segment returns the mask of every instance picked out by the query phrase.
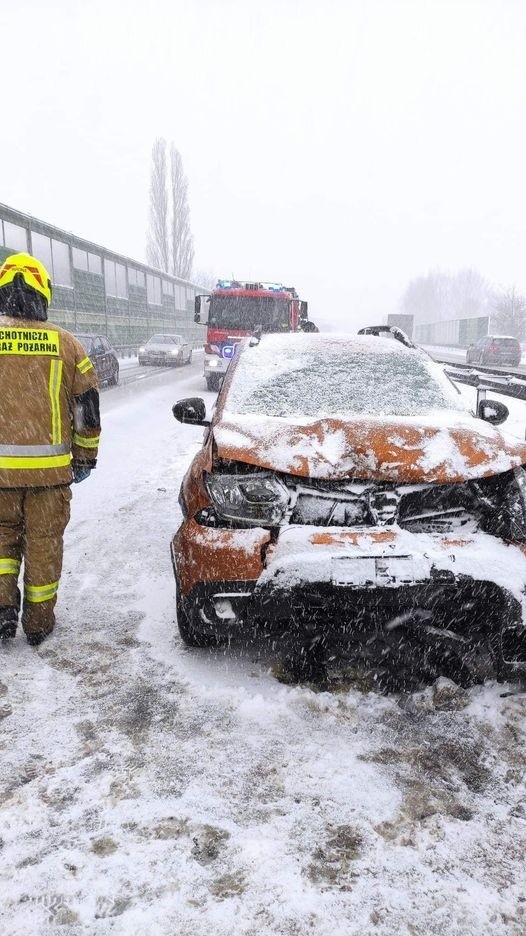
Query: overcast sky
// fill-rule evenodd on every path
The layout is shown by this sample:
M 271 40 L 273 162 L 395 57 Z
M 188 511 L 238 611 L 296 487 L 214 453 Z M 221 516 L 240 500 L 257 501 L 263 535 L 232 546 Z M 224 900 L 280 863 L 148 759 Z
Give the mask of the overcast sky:
M 145 256 L 151 147 L 156 135 L 176 142 L 188 177 L 197 271 L 293 283 L 310 303 L 311 317 L 326 325 L 333 323 L 353 329 L 396 310 L 408 280 L 437 267 L 450 270 L 472 265 L 493 282 L 526 288 L 526 2 L 513 0 L 213 0 L 129 2 L 113 0 L 19 0 L 0 4 L 3 110 L 0 155 L 0 201 L 139 260 Z

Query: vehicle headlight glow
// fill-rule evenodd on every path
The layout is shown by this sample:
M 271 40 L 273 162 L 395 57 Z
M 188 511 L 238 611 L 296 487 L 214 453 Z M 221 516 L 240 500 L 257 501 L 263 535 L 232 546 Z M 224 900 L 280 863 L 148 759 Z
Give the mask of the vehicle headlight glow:
M 233 475 L 229 474 L 208 474 L 205 479 L 207 489 L 218 516 L 225 520 L 237 521 L 250 526 L 277 526 L 283 520 L 289 501 L 289 493 L 285 485 L 271 473 L 261 472 L 261 473 Z
M 219 367 L 221 364 L 220 360 L 215 357 L 213 357 L 206 362 L 208 367 Z
M 170 353 L 173 355 L 179 355 L 181 351 L 181 349 L 173 349 Z
M 142 353 L 146 351 L 145 347 L 140 347 L 139 349 L 139 353 Z

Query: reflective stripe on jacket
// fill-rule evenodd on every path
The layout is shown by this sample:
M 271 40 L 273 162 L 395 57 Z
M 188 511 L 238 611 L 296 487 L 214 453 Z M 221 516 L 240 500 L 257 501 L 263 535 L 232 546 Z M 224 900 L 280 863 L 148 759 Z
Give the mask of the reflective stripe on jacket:
M 71 460 L 95 467 L 100 432 L 96 375 L 90 360 L 80 342 L 71 334 L 53 323 L 31 321 L 0 315 L 0 377 L 2 392 L 2 403 L 0 407 L 0 487 L 44 487 L 71 483 Z M 85 418 L 83 402 L 89 395 L 89 418 Z M 95 394 L 96 406 L 92 403 Z

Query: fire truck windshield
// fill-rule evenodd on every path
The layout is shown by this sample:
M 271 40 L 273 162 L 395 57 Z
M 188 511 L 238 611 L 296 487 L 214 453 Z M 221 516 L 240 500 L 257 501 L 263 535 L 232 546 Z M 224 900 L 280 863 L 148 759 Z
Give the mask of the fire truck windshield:
M 289 309 L 289 300 L 282 298 L 254 296 L 237 296 L 229 295 L 221 296 L 213 295 L 210 300 L 209 325 L 217 328 L 234 329 L 251 331 L 261 326 L 263 332 L 281 332 L 290 328 Z

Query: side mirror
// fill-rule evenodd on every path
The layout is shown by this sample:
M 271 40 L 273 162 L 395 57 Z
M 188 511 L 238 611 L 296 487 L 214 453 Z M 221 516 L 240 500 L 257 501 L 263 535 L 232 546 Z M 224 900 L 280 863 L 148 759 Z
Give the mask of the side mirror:
M 308 302 L 306 301 L 301 301 L 300 304 L 300 308 L 299 317 L 302 321 L 307 319 L 308 315 Z
M 204 400 L 200 398 L 187 398 L 177 402 L 173 405 L 172 410 L 175 419 L 182 423 L 195 425 L 210 426 L 210 421 L 205 419 L 206 413 L 206 409 Z
M 508 407 L 500 401 L 483 399 L 479 403 L 477 409 L 477 416 L 495 426 L 502 424 L 508 417 L 509 413 Z

